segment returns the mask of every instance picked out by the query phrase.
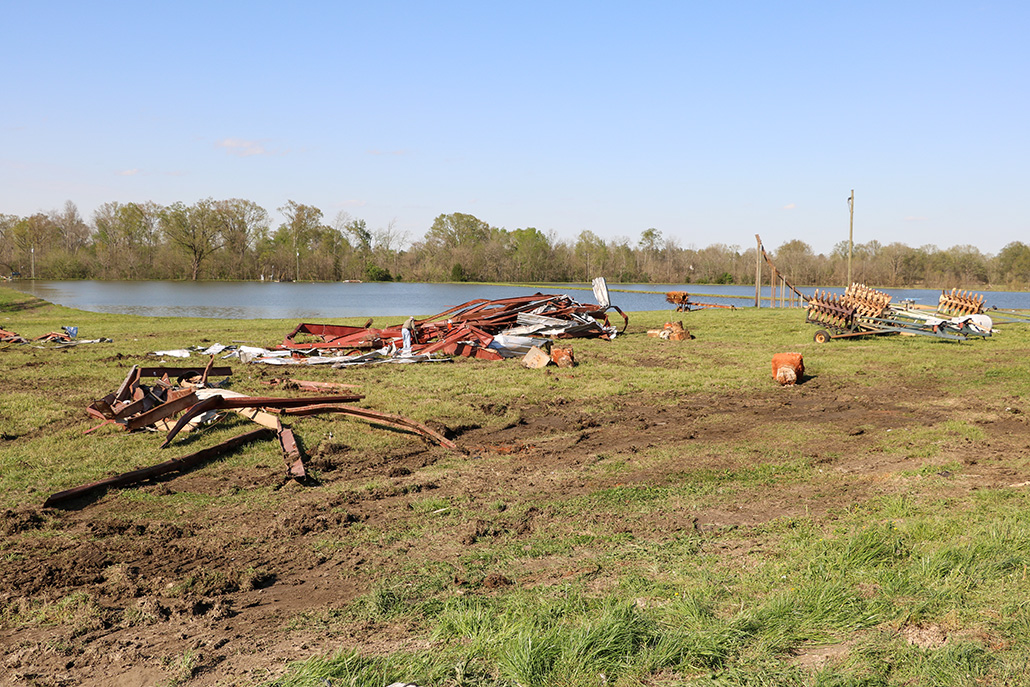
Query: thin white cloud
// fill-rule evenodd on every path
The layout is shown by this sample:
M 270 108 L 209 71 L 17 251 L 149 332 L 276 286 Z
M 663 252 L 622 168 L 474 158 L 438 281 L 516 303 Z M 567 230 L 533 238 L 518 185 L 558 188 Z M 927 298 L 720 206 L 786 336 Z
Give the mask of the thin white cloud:
M 255 155 L 263 155 L 269 153 L 261 142 L 232 138 L 227 138 L 216 142 L 216 147 L 225 149 L 228 154 L 240 157 L 247 157 Z
M 907 222 L 920 222 L 927 221 L 928 218 L 924 216 L 907 216 L 903 219 Z
M 402 150 L 384 151 L 377 149 L 371 149 L 365 152 L 370 155 L 377 156 L 399 156 L 408 155 L 410 151 Z
M 138 168 L 129 169 L 117 172 L 117 176 L 134 176 L 139 174 L 142 172 Z
M 792 210 L 796 207 L 795 203 L 790 203 L 782 207 L 785 210 Z

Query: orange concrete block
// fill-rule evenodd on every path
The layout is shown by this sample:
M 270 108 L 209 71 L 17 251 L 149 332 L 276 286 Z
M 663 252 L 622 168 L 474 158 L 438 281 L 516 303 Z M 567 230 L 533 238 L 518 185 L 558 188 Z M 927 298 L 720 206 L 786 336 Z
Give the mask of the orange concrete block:
M 772 359 L 772 375 L 775 380 L 782 385 L 792 385 L 803 378 L 804 374 L 804 366 L 802 354 L 794 352 L 776 353 Z
M 552 347 L 551 354 L 551 360 L 560 368 L 565 368 L 574 367 L 576 363 L 575 361 L 572 347 Z

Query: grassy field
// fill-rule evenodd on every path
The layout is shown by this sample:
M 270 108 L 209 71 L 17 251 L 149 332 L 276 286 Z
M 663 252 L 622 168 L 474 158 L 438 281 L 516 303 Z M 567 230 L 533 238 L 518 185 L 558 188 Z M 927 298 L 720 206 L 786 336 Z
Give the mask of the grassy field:
M 1030 381 L 1030 325 L 1006 325 L 991 339 L 954 343 L 915 337 L 868 338 L 817 345 L 801 311 L 764 309 L 631 313 L 629 330 L 613 342 L 574 340 L 577 368 L 527 371 L 511 360 L 305 371 L 233 364 L 232 390 L 270 396 L 267 380 L 282 376 L 357 384 L 366 407 L 445 426 L 463 452 L 425 446 L 409 436 L 327 416 L 294 423 L 308 455 L 313 484 L 285 482 L 276 444 L 248 446 L 175 480 L 114 491 L 75 511 L 41 509 L 47 494 L 165 459 L 159 436 L 94 427 L 84 406 L 116 389 L 132 364 L 156 364 L 151 351 L 220 342 L 272 346 L 297 322 L 145 318 L 70 311 L 0 287 L 0 327 L 30 338 L 74 324 L 81 339 L 112 338 L 113 342 L 68 347 L 0 344 L 0 504 L 5 535 L 0 545 L 0 633 L 10 684 L 58 684 L 101 674 L 112 685 L 136 676 L 188 685 L 385 685 L 398 681 L 430 686 L 917 685 L 1030 685 L 1030 433 L 1026 395 Z M 792 389 L 771 380 L 769 358 L 782 350 L 803 352 L 808 377 Z M 183 439 L 179 455 L 223 440 L 252 426 L 238 418 Z M 683 320 L 696 339 L 662 342 L 644 333 L 670 319 Z

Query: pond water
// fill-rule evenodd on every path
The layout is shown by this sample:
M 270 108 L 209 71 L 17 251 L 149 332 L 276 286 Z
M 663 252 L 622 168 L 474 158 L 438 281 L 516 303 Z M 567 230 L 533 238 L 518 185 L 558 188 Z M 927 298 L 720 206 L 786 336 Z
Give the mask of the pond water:
M 589 284 L 555 284 L 530 287 L 470 284 L 398 283 L 306 283 L 149 281 L 127 282 L 83 281 L 16 281 L 6 285 L 57 304 L 86 311 L 154 316 L 220 318 L 231 319 L 297 319 L 311 321 L 349 317 L 403 316 L 430 316 L 474 299 L 496 299 L 538 293 L 563 293 L 582 303 L 596 302 Z M 741 285 L 609 284 L 611 302 L 627 312 L 670 309 L 664 294 L 669 291 L 688 291 L 693 301 L 742 307 L 754 305 L 754 287 Z M 1030 309 L 1030 292 L 985 292 L 985 305 L 1005 309 Z M 883 289 L 897 300 L 912 299 L 918 304 L 936 305 L 941 291 L 916 289 Z M 812 294 L 814 288 L 800 288 L 801 293 Z M 768 299 L 770 289 L 766 286 L 762 295 Z M 842 288 L 827 288 L 831 292 L 842 293 Z

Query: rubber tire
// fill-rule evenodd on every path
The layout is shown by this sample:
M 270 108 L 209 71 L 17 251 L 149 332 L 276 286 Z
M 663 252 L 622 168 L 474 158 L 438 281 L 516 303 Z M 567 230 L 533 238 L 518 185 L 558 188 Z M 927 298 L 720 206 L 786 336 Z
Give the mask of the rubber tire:
M 815 333 L 814 338 L 815 343 L 823 344 L 829 342 L 832 336 L 825 330 L 820 330 Z

